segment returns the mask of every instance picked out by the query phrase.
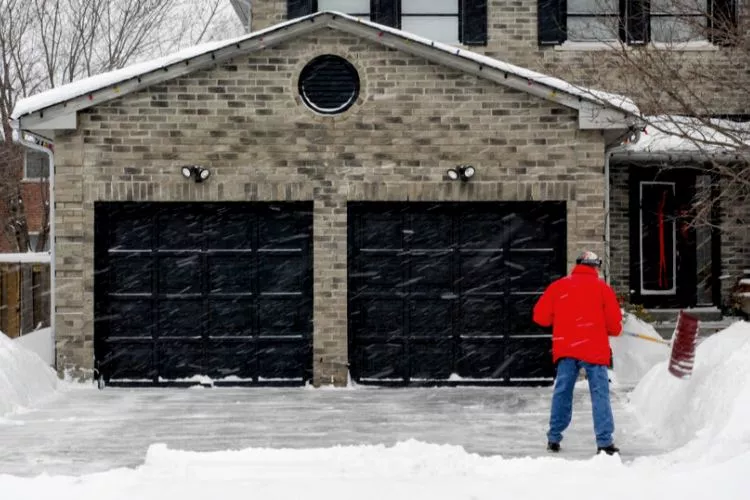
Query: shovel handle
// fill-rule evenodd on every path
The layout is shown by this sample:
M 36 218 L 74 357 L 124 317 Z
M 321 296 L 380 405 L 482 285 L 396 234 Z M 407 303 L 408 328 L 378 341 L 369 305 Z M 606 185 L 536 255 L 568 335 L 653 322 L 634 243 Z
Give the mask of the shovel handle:
M 664 344 L 669 345 L 671 342 L 663 339 L 658 339 L 641 334 L 628 332 L 622 332 L 627 335 L 635 337 L 641 339 Z

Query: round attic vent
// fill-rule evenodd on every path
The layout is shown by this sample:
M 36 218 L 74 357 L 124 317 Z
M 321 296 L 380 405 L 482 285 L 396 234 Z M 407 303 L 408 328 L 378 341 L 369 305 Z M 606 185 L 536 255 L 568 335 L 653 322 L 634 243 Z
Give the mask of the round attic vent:
M 337 114 L 345 111 L 354 104 L 358 96 L 360 84 L 359 76 L 353 65 L 341 57 L 333 55 L 322 55 L 309 62 L 302 70 L 299 80 L 299 93 L 305 104 L 316 112 L 324 114 Z

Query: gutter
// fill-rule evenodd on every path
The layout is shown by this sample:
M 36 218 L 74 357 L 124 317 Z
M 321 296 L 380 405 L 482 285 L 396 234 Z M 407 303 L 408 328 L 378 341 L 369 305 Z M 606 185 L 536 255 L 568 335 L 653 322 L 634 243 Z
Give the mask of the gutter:
M 49 229 L 50 281 L 50 312 L 51 348 L 51 355 L 50 359 L 54 360 L 54 367 L 57 368 L 56 347 L 56 248 L 55 240 L 56 238 L 55 223 L 55 173 L 54 154 L 52 150 L 39 144 L 35 141 L 27 140 L 26 134 L 36 138 L 36 135 L 23 131 L 17 121 L 12 121 L 13 132 L 12 133 L 13 141 L 22 145 L 25 147 L 48 155 L 49 161 L 49 175 L 48 179 L 49 197 L 49 210 L 48 217 Z

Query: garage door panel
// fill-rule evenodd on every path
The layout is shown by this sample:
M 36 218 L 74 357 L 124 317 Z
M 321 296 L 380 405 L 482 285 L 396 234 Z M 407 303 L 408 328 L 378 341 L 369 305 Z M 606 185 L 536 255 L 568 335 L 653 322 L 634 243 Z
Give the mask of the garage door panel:
M 458 375 L 465 378 L 476 379 L 502 379 L 506 377 L 508 370 L 508 365 L 506 358 L 504 343 L 502 339 L 474 339 L 470 340 L 463 340 L 459 346 L 457 362 Z
M 546 248 L 551 250 L 556 248 L 557 244 L 565 230 L 566 220 L 564 214 L 554 213 L 539 207 L 538 204 L 525 204 L 525 208 L 516 210 L 506 219 L 506 226 L 512 248 L 527 249 L 537 249 Z
M 470 249 L 501 250 L 506 246 L 507 238 L 505 234 L 504 222 L 502 214 L 474 214 L 468 213 L 462 215 L 460 224 L 459 235 L 459 247 L 463 249 Z
M 429 210 L 425 213 L 414 213 L 411 217 L 411 228 L 405 231 L 406 240 L 410 248 L 414 250 L 439 250 L 450 248 L 452 241 L 452 232 L 453 216 L 449 213 L 440 213 L 435 210 Z
M 541 292 L 554 280 L 562 276 L 560 273 L 555 272 L 556 262 L 555 256 L 546 253 L 536 252 L 510 252 L 509 258 L 505 262 L 506 269 L 511 281 L 511 289 L 514 291 L 527 292 Z
M 268 380 L 279 379 L 297 379 L 301 380 L 307 375 L 303 368 L 305 365 L 305 359 L 309 354 L 307 349 L 295 344 L 282 344 L 284 343 L 271 346 L 258 347 L 258 376 Z
M 434 337 L 442 337 L 451 335 L 452 331 L 453 301 L 449 300 L 437 299 L 431 300 L 425 299 L 409 300 L 409 317 L 411 334 L 416 335 Z
M 510 339 L 508 346 L 508 356 L 507 360 L 509 373 L 509 379 L 517 381 L 540 379 L 547 379 L 549 380 L 554 378 L 554 365 L 552 364 L 551 345 L 551 337 L 539 337 L 533 338 Z
M 411 345 L 410 360 L 411 364 L 410 369 L 410 378 L 418 380 L 444 380 L 448 378 L 452 375 L 453 353 L 449 342 L 435 344 L 426 344 L 416 343 Z
M 153 261 L 151 257 L 140 254 L 121 254 L 118 259 L 111 263 L 109 267 L 109 281 L 111 289 L 111 293 L 120 294 L 150 294 L 152 290 L 152 277 Z
M 199 250 L 203 247 L 204 233 L 203 221 L 200 213 L 192 210 L 181 204 L 174 207 L 164 207 L 159 211 L 158 220 L 158 248 L 164 250 Z
M 450 291 L 453 283 L 453 277 L 450 271 L 452 264 L 453 252 L 448 250 L 434 252 L 414 251 L 411 252 L 408 260 L 410 273 L 408 280 L 412 290 L 419 291 L 434 289 L 441 289 L 446 291 Z
M 257 229 L 256 222 L 251 212 L 244 210 L 224 208 L 217 208 L 217 213 L 208 216 L 207 229 L 206 234 L 207 246 L 209 250 L 235 250 L 250 249 L 253 247 L 253 243 Z
M 168 256 L 159 256 L 158 260 L 159 294 L 190 294 L 201 293 L 201 283 L 200 279 L 201 273 L 201 258 L 200 254 L 191 252 Z
M 238 266 L 236 263 L 244 257 L 252 259 L 252 256 L 232 255 L 208 255 L 209 293 L 214 294 L 252 294 L 253 288 L 254 273 L 255 269 L 251 264 L 244 266 Z
M 372 249 L 403 249 L 403 215 L 400 213 L 386 213 L 384 214 L 377 214 L 370 216 L 357 219 L 358 222 L 354 236 L 357 248 L 365 250 Z
M 259 227 L 258 232 L 259 237 L 258 248 L 263 250 L 278 249 L 295 249 L 299 250 L 307 245 L 308 237 L 310 231 L 308 219 L 296 213 L 288 213 L 277 207 L 277 210 L 271 209 L 267 210 L 262 217 L 259 218 L 258 223 Z
M 461 283 L 461 290 L 463 294 L 478 294 L 504 292 L 510 279 L 504 266 L 504 256 L 503 252 L 461 252 L 460 259 Z
M 228 377 L 236 377 L 240 379 L 252 379 L 257 373 L 256 367 L 257 359 L 254 342 L 243 342 L 223 340 L 214 340 L 206 344 L 205 355 L 205 362 L 206 370 L 205 374 L 213 379 L 224 379 Z
M 100 370 L 103 370 L 113 378 L 121 379 L 148 380 L 152 379 L 156 374 L 156 369 L 153 362 L 153 350 L 151 342 L 143 343 L 132 343 L 108 342 L 105 349 L 106 355 L 102 356 L 100 360 Z
M 506 315 L 505 297 L 501 296 L 493 297 L 470 297 L 463 298 L 460 313 L 460 324 L 462 325 L 461 336 L 500 336 L 507 330 Z
M 543 334 L 547 333 L 545 329 L 535 324 L 532 319 L 533 313 L 533 309 L 541 294 L 529 294 L 513 293 L 508 303 L 508 318 L 509 332 L 516 334 Z
M 159 319 L 158 323 L 159 337 L 200 337 L 203 331 L 204 313 L 201 299 L 164 299 L 159 301 Z
M 153 245 L 152 236 L 152 221 L 147 209 L 141 208 L 132 208 L 121 211 L 107 228 L 110 233 L 110 248 L 114 250 L 147 250 L 151 249 Z
M 399 298 L 364 298 L 353 301 L 350 309 L 351 319 L 356 325 L 362 336 L 386 338 L 402 335 L 404 322 L 404 301 Z
M 312 302 L 295 297 L 260 297 L 258 301 L 259 315 L 259 335 L 301 336 L 306 331 L 310 330 L 310 325 L 304 323 L 310 321 Z
M 393 253 L 359 253 L 354 256 L 351 263 L 353 271 L 350 275 L 354 279 L 355 288 L 387 286 L 391 287 L 404 281 L 404 272 L 401 267 L 403 256 Z
M 506 384 L 513 383 L 511 374 L 530 374 L 524 383 L 535 385 L 552 383 L 552 377 L 534 377 L 549 351 L 531 357 L 527 349 L 546 349 L 542 344 L 507 344 L 509 336 L 548 334 L 532 323 L 531 311 L 540 291 L 565 272 L 565 204 L 561 202 L 490 202 L 486 203 L 354 202 L 349 204 L 349 331 L 353 378 L 369 381 L 401 379 L 405 382 L 420 380 L 447 380 L 453 372 L 471 380 L 480 379 Z M 525 349 L 522 361 L 512 356 L 512 349 Z M 385 342 L 398 338 L 403 344 Z
M 196 375 L 204 375 L 203 352 L 203 343 L 199 340 L 177 342 L 171 341 L 160 341 L 157 343 L 159 374 L 160 378 L 166 380 L 174 380 L 190 378 Z
M 152 337 L 154 320 L 152 312 L 150 300 L 124 299 L 114 299 L 110 306 L 110 315 L 104 318 L 109 324 L 110 337 L 119 337 L 148 338 Z
M 253 300 L 246 298 L 236 298 L 232 299 L 211 299 L 209 302 L 209 313 L 208 334 L 212 337 L 250 337 L 254 335 L 254 320 L 255 314 Z
M 258 285 L 259 293 L 300 293 L 304 286 L 305 272 L 304 259 L 306 258 L 301 254 L 276 254 L 261 253 L 259 256 L 258 269 Z
M 357 350 L 359 356 L 358 365 L 360 367 L 359 376 L 364 379 L 391 380 L 402 380 L 405 376 L 403 362 L 404 364 L 404 349 L 402 344 L 392 343 L 382 344 L 363 345 L 362 348 Z

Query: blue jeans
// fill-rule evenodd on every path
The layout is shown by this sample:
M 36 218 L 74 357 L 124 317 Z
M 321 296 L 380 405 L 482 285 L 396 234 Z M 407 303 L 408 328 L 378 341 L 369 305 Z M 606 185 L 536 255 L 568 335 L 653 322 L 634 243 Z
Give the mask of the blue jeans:
M 549 431 L 547 435 L 549 442 L 559 443 L 563 438 L 562 434 L 571 422 L 573 391 L 580 368 L 584 368 L 587 375 L 591 398 L 594 427 L 598 447 L 605 447 L 613 444 L 614 421 L 610 403 L 608 374 L 606 365 L 596 365 L 570 358 L 560 358 L 557 364 L 557 372 L 552 401 Z

